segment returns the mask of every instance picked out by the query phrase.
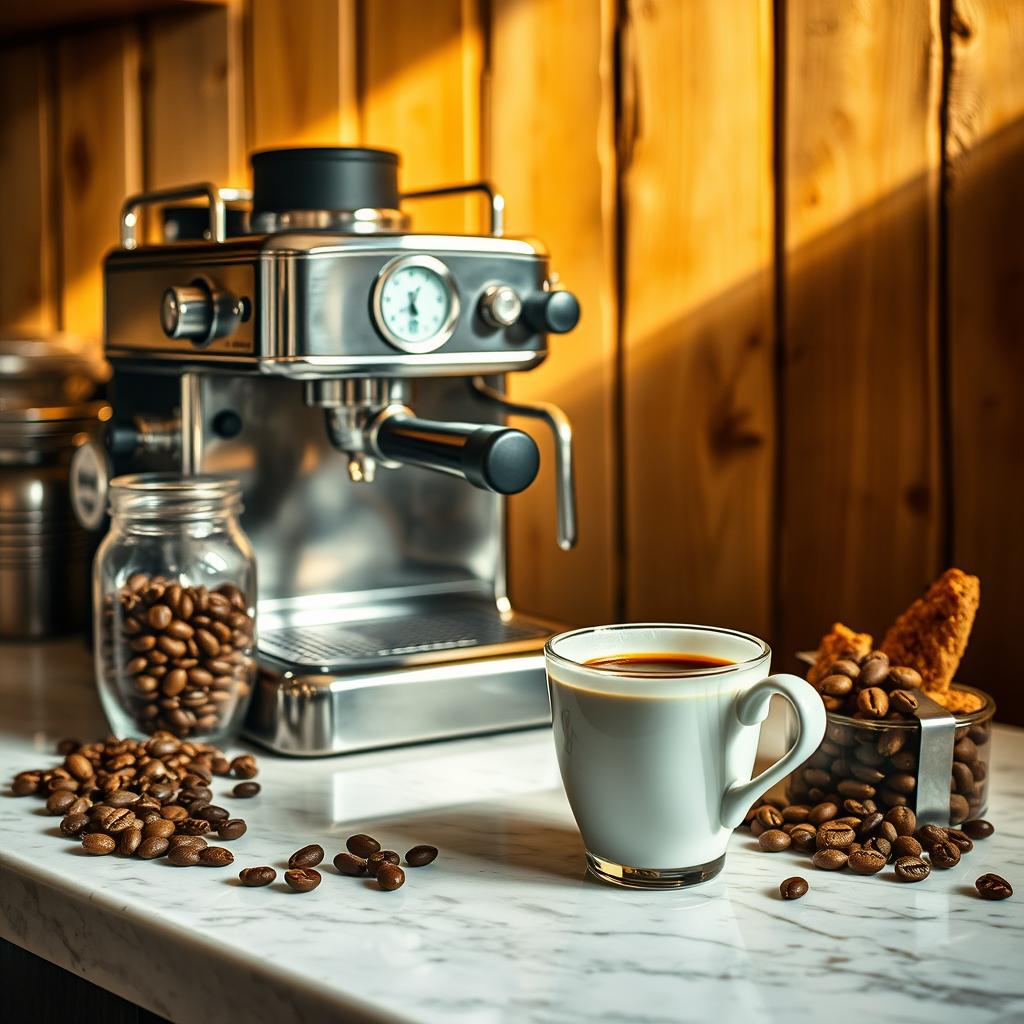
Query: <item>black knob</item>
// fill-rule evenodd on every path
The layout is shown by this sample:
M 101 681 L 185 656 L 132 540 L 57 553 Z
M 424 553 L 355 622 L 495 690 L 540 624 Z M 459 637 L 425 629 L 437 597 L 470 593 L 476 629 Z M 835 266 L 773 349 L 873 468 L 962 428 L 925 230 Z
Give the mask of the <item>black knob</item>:
M 231 410 L 223 410 L 214 416 L 212 423 L 214 432 L 223 439 L 231 439 L 238 436 L 241 432 L 243 424 L 239 414 Z
M 106 447 L 111 456 L 117 458 L 125 458 L 134 455 L 139 448 L 141 437 L 140 432 L 134 423 L 130 421 L 121 420 L 110 423 L 106 431 Z
M 539 469 L 539 452 L 533 439 L 521 431 L 501 426 L 430 421 L 403 415 L 392 415 L 382 421 L 377 431 L 376 446 L 382 456 L 390 460 L 460 476 L 475 486 L 503 494 L 519 493 L 533 482 Z
M 534 331 L 545 333 L 565 333 L 573 329 L 580 320 L 580 305 L 575 295 L 567 291 L 549 291 L 538 293 L 526 299 L 523 305 L 523 318 Z

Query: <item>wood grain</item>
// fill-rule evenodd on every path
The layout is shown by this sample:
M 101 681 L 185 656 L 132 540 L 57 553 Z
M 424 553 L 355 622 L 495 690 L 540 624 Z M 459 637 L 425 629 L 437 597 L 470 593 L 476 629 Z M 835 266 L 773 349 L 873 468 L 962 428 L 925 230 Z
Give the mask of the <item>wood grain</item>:
M 784 340 L 784 425 L 779 584 L 781 654 L 813 646 L 834 619 L 877 636 L 940 569 L 943 501 L 939 465 L 937 339 L 938 190 L 941 60 L 938 0 L 928 3 L 853 2 L 849 0 L 795 0 L 786 5 L 785 136 L 782 154 L 785 181 Z
M 625 105 L 622 144 L 623 302 L 624 492 L 626 548 L 626 611 L 628 618 L 719 623 L 765 633 L 769 624 L 774 432 L 772 382 L 774 340 L 771 260 L 773 243 L 771 6 L 766 0 L 669 2 L 630 2 L 623 63 Z
M 249 0 L 248 79 L 250 106 L 250 150 L 279 146 L 354 144 L 359 139 L 359 118 L 356 97 L 356 0 L 303 0 L 302 4 L 289 0 Z
M 139 189 L 142 183 L 141 158 L 139 43 L 135 25 L 121 22 L 115 26 L 60 37 L 58 44 L 59 154 L 58 163 L 62 216 L 63 319 L 66 329 L 86 337 L 99 338 L 102 332 L 102 262 L 105 252 L 118 242 L 119 209 L 125 196 Z
M 561 404 L 573 421 L 576 444 L 579 544 L 566 555 L 556 547 L 553 451 L 550 436 L 524 420 L 515 424 L 533 433 L 542 451 L 542 473 L 531 489 L 510 500 L 510 592 L 515 604 L 562 622 L 608 622 L 616 616 L 616 496 L 618 488 L 614 426 L 617 313 L 615 270 L 615 171 L 612 57 L 614 4 L 605 0 L 596 14 L 592 0 L 546 0 L 528 4 L 513 0 L 495 0 L 491 14 L 487 172 L 507 198 L 507 232 L 539 236 L 550 249 L 562 285 L 578 295 L 583 310 L 581 323 L 571 334 L 550 336 L 550 356 L 539 370 L 508 376 L 509 393 L 521 400 L 547 400 Z M 566 145 L 565 121 L 552 112 L 572 110 L 572 145 Z
M 44 43 L 0 49 L 0 183 L 0 222 L 4 227 L 6 254 L 0 279 L 0 332 L 44 334 L 57 329 L 55 219 L 52 165 L 52 98 L 50 92 L 50 49 Z
M 153 17 L 145 23 L 143 54 L 143 115 L 146 188 L 160 188 L 209 179 L 222 186 L 246 185 L 242 4 L 236 1 L 228 5 Z
M 1020 395 L 1024 376 L 1024 201 L 1021 196 L 1024 164 L 1024 7 L 1010 0 L 958 0 L 952 5 L 951 58 L 946 156 L 948 163 L 948 277 L 953 519 L 953 562 L 981 578 L 982 603 L 960 677 L 995 694 L 1001 719 L 1024 725 L 1024 699 L 1017 681 L 1005 668 L 1017 656 L 1015 618 L 1024 584 L 1024 537 L 1019 510 L 1024 502 L 1024 409 Z
M 483 43 L 477 0 L 434 0 L 426 18 L 421 0 L 391 0 L 387 3 L 362 0 L 359 91 L 364 143 L 397 150 L 401 154 L 400 187 L 406 191 L 479 179 L 481 169 L 481 90 Z M 480 231 L 485 223 L 480 199 L 455 197 L 408 203 L 417 230 Z

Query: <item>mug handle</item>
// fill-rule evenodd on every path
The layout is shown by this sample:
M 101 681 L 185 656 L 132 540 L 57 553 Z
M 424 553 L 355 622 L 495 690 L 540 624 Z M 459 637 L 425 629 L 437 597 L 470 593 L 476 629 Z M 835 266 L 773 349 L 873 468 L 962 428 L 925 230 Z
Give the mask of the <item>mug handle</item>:
M 733 709 L 739 726 L 757 726 L 767 717 L 771 696 L 778 694 L 786 698 L 796 711 L 798 722 L 797 738 L 790 750 L 771 766 L 748 782 L 734 782 L 726 790 L 721 800 L 720 819 L 723 827 L 733 829 L 739 825 L 753 801 L 769 789 L 806 759 L 817 749 L 825 734 L 826 716 L 821 697 L 810 684 L 796 676 L 788 674 L 777 674 L 766 677 L 738 696 Z

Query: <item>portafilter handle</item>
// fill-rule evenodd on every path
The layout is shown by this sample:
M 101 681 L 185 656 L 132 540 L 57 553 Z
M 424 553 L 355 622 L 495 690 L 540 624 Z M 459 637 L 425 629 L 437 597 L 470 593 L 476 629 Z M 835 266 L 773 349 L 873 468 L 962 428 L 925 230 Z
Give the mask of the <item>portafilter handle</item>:
M 369 431 L 369 447 L 373 454 L 386 462 L 416 466 L 461 477 L 476 487 L 502 494 L 516 494 L 526 489 L 536 477 L 539 467 L 539 453 L 535 442 L 524 432 L 504 426 L 435 421 L 418 418 L 404 405 L 391 405 L 377 415 Z
M 530 403 L 511 400 L 489 384 L 482 376 L 472 378 L 471 386 L 480 398 L 499 406 L 507 412 L 540 420 L 547 424 L 553 435 L 555 450 L 557 541 L 562 550 L 571 550 L 577 542 L 577 525 L 573 431 L 568 417 L 558 406 L 546 402 Z

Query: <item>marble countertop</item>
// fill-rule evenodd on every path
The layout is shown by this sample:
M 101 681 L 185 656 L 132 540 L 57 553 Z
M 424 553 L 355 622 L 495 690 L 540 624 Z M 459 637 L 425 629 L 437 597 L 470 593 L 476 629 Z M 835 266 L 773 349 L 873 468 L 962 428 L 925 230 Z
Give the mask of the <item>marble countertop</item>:
M 322 1021 L 520 1022 L 637 1021 L 885 1022 L 1024 1020 L 1024 731 L 1002 727 L 995 733 L 992 819 L 999 830 L 956 868 L 914 885 L 896 883 L 889 872 L 866 878 L 815 871 L 799 854 L 762 854 L 746 832 L 733 836 L 724 872 L 715 880 L 690 890 L 656 893 L 619 890 L 586 878 L 581 844 L 562 792 L 547 729 L 325 760 L 301 761 L 261 756 L 263 793 L 253 801 L 222 801 L 249 820 L 249 832 L 231 846 L 237 861 L 232 869 L 177 869 L 163 862 L 89 857 L 61 836 L 38 800 L 11 798 L 5 784 L 19 770 L 55 763 L 53 741 L 63 735 L 99 736 L 106 733 L 84 649 L 66 643 L 0 646 L 0 936 L 174 1021 L 312 1024 Z M 357 831 L 369 832 L 400 852 L 422 841 L 439 846 L 441 857 L 392 894 L 325 868 L 321 887 L 307 895 L 290 894 L 280 883 L 265 889 L 245 889 L 237 883 L 238 868 L 269 862 L 280 870 L 291 851 L 317 841 L 332 855 Z M 1006 902 L 988 904 L 973 895 L 973 879 L 989 870 L 1005 875 L 1018 891 Z M 796 872 L 808 878 L 812 891 L 798 902 L 781 902 L 777 884 Z

